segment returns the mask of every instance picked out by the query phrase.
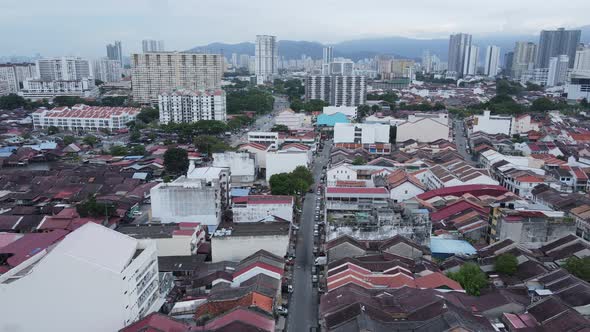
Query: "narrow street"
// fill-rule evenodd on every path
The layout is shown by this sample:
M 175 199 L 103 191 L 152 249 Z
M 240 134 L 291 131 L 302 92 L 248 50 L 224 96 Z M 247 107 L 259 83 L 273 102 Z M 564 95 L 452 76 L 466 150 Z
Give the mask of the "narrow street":
M 473 161 L 472 156 L 465 150 L 468 146 L 467 138 L 465 135 L 465 129 L 463 125 L 463 121 L 460 119 L 453 119 L 454 135 L 454 140 L 458 151 L 465 160 L 467 162 L 475 166 L 476 162 Z
M 317 189 L 322 173 L 322 167 L 327 164 L 329 157 L 329 153 L 331 146 L 329 143 L 325 143 L 323 151 L 320 155 L 316 156 L 312 169 L 313 176 L 315 181 L 313 193 L 306 193 L 303 205 L 299 231 L 297 237 L 296 255 L 293 282 L 293 291 L 289 302 L 288 331 L 298 332 L 301 331 L 308 331 L 318 326 L 318 305 L 319 301 L 317 287 L 312 287 L 312 267 L 315 262 L 313 253 L 314 241 L 314 211 L 316 203 Z
M 275 96 L 274 99 L 273 110 L 271 113 L 259 116 L 253 124 L 246 130 L 232 136 L 230 140 L 230 145 L 237 146 L 247 142 L 247 136 L 249 131 L 270 131 L 274 125 L 275 121 L 275 117 L 280 111 L 289 107 L 289 102 L 285 97 L 279 96 Z

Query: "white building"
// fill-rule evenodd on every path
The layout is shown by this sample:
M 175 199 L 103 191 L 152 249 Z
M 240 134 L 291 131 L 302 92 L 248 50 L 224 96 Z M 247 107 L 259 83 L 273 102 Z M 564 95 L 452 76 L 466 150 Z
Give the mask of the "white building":
M 579 101 L 583 99 L 590 100 L 590 73 L 584 74 L 580 74 L 579 71 L 571 74 L 569 83 L 567 83 L 565 87 L 565 91 L 567 95 L 568 100 L 574 100 Z
M 590 47 L 589 45 L 579 46 L 576 52 L 574 63 L 572 70 L 574 72 L 580 73 L 581 72 L 586 72 L 586 73 L 590 72 Z
M 533 130 L 535 131 L 539 131 L 540 129 L 540 123 L 538 122 L 534 122 L 529 114 L 522 114 L 524 115 L 517 116 L 514 120 L 514 132 L 515 134 L 519 134 L 526 133 Z
M 90 97 L 96 92 L 94 78 L 86 78 L 79 80 L 55 80 L 49 81 L 34 79 L 28 79 L 24 81 L 24 88 L 18 93 L 25 98 L 33 100 L 46 99 L 51 99 L 57 96 L 67 96 Z
M 164 302 L 160 289 L 160 283 L 155 243 L 151 241 L 142 242 L 108 228 L 89 222 L 66 236 L 63 240 L 56 245 L 39 251 L 31 248 L 30 257 L 19 265 L 0 276 L 1 311 L 0 331 L 117 331 L 151 313 L 158 310 Z M 30 317 L 34 311 L 35 318 Z
M 352 168 L 347 164 L 344 164 L 328 169 L 326 173 L 326 178 L 327 186 L 336 186 L 337 182 L 342 181 L 357 181 L 357 171 Z
M 471 131 L 472 133 L 480 131 L 490 134 L 503 134 L 511 136 L 514 131 L 513 124 L 514 118 L 510 116 L 491 115 L 491 111 L 485 110 L 482 115 L 474 115 L 473 126 Z
M 278 222 L 234 223 L 231 229 L 220 229 L 215 232 L 211 238 L 211 242 L 212 262 L 231 261 L 238 262 L 260 250 L 265 250 L 279 257 L 284 257 L 287 253 L 289 245 L 291 226 L 291 222 Z
M 279 132 L 264 132 L 252 131 L 248 133 L 248 143 L 255 143 L 272 146 L 274 148 L 278 148 L 279 144 L 281 143 L 279 139 Z
M 291 222 L 293 221 L 294 198 L 291 196 L 269 195 L 248 195 L 250 196 L 236 197 L 232 199 L 233 223 L 244 223 L 259 222 L 264 220 L 269 217 L 277 217 L 285 220 Z
M 332 115 L 336 113 L 341 113 L 345 115 L 350 119 L 356 119 L 357 115 L 357 111 L 358 107 L 354 106 L 327 106 L 323 107 L 323 114 L 330 115 Z
M 223 56 L 219 54 L 205 54 L 174 52 L 151 52 L 153 53 L 131 54 L 133 97 L 134 101 L 143 104 L 156 104 L 158 100 L 158 95 L 162 92 L 178 88 L 183 88 L 193 90 L 216 90 L 221 88 L 223 69 Z
M 277 114 L 275 118 L 275 125 L 282 125 L 286 126 L 291 130 L 295 130 L 303 127 L 305 115 L 304 113 L 297 113 L 290 109 L 285 109 Z
M 561 85 L 565 83 L 567 78 L 568 71 L 569 65 L 569 57 L 566 55 L 560 55 L 557 57 L 551 57 L 549 60 L 548 76 L 547 81 L 547 86 L 551 87 L 552 86 Z
M 242 152 L 227 151 L 223 153 L 212 153 L 213 160 L 212 167 L 218 167 L 229 168 L 231 173 L 231 184 L 237 186 L 251 186 L 256 179 L 256 161 L 254 156 L 249 153 Z
M 150 190 L 151 200 L 151 204 L 152 220 L 163 223 L 182 222 L 198 222 L 208 227 L 209 232 L 214 232 L 221 220 L 222 198 L 221 186 L 218 181 L 213 180 L 209 181 L 202 179 L 194 179 L 183 176 L 170 183 L 161 183 L 154 187 Z
M 169 92 L 163 92 L 158 97 L 160 124 L 177 123 L 190 123 L 202 120 L 209 120 L 226 121 L 226 95 L 224 90 L 200 90 L 176 89 Z
M 33 125 L 35 129 L 42 129 L 54 126 L 66 130 L 88 130 L 92 131 L 102 129 L 116 130 L 126 128 L 127 123 L 134 120 L 140 110 L 139 108 L 127 107 L 105 107 L 89 106 L 81 104 L 70 107 L 58 107 L 50 110 L 42 108 L 32 113 Z
M 322 100 L 334 106 L 358 106 L 366 103 L 367 85 L 365 76 L 335 76 L 307 76 L 305 86 L 306 93 L 305 97 L 306 101 L 317 99 Z
M 46 58 L 37 60 L 36 65 L 37 74 L 35 78 L 45 81 L 64 81 L 79 80 L 93 78 L 93 71 L 90 62 L 86 59 L 75 57 L 61 57 L 57 58 Z
M 136 239 L 141 243 L 148 242 L 155 242 L 157 250 L 157 257 L 176 256 L 185 256 L 196 255 L 200 245 L 206 242 L 206 230 L 204 226 L 199 223 L 191 222 L 182 222 L 180 223 L 148 224 L 133 224 L 119 225 L 116 230 L 119 232 Z
M 259 170 L 266 169 L 266 157 L 267 153 L 271 147 L 270 145 L 266 145 L 258 143 L 248 143 L 241 145 L 238 149 L 238 151 L 245 151 L 255 156 L 256 166 Z
M 6 81 L 7 85 L 8 93 L 16 93 L 22 89 L 25 80 L 34 78 L 36 75 L 36 69 L 35 64 L 29 63 L 10 63 L 6 64 L 0 64 L 0 81 Z
M 255 73 L 257 80 L 257 84 L 262 84 L 266 82 L 272 81 L 273 77 L 278 74 L 278 49 L 276 41 L 276 36 L 262 35 L 256 35 L 255 52 Z
M 390 126 L 385 124 L 370 124 L 348 123 L 337 123 L 334 127 L 334 144 L 341 143 L 373 144 L 378 143 L 390 143 Z
M 154 52 L 164 52 L 165 50 L 164 41 L 162 40 L 142 40 L 142 49 L 143 53 Z
M 441 139 L 448 140 L 450 135 L 449 121 L 447 113 L 440 112 L 432 114 L 426 113 L 418 113 L 409 115 L 407 121 L 404 122 L 397 125 L 396 136 L 396 142 L 402 142 L 411 139 L 421 142 L 432 142 Z
M 309 155 L 307 151 L 276 151 L 272 152 L 268 151 L 266 158 L 266 181 L 268 182 L 271 176 L 275 174 L 285 173 L 289 173 L 299 166 L 308 167 L 309 163 Z
M 486 55 L 484 67 L 484 74 L 489 77 L 495 77 L 497 74 L 500 67 L 500 47 L 493 45 L 489 45 L 486 49 Z
M 9 82 L 8 81 L 0 80 L 0 96 L 4 96 L 13 93 L 11 90 L 11 86 Z
M 465 48 L 465 52 L 464 59 L 465 60 L 464 65 L 463 71 L 464 77 L 468 75 L 473 76 L 477 74 L 477 69 L 479 57 L 479 47 L 474 45 L 470 45 Z
M 455 159 L 443 164 L 439 164 L 429 168 L 424 175 L 424 180 L 426 187 L 431 190 L 447 187 L 472 184 L 483 184 L 498 185 L 498 182 L 492 178 L 486 170 L 477 169 L 464 162 L 463 160 Z
M 103 58 L 94 61 L 93 66 L 94 74 L 94 78 L 100 80 L 104 82 L 117 82 L 121 81 L 122 75 L 122 64 L 117 60 L 112 60 L 108 58 Z

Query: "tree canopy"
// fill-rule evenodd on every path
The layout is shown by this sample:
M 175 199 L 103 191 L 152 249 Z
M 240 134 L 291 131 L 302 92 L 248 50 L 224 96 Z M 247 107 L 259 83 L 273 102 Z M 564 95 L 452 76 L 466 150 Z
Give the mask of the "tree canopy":
M 467 263 L 461 266 L 459 272 L 450 272 L 447 276 L 452 279 L 460 283 L 467 293 L 471 295 L 479 296 L 481 289 L 485 287 L 488 284 L 487 277 L 477 264 L 473 263 Z
M 359 156 L 357 156 L 353 161 L 352 165 L 362 165 L 366 164 L 366 160 L 363 158 Z
M 4 96 L 0 97 L 0 109 L 12 110 L 18 108 L 22 108 L 26 107 L 27 103 L 27 102 L 23 97 L 19 96 L 16 94 L 11 94 Z
M 567 259 L 564 265 L 564 268 L 577 277 L 586 281 L 590 283 L 590 256 L 587 256 L 581 259 L 575 256 L 572 256 Z
M 227 109 L 227 114 L 238 114 L 246 111 L 250 112 L 254 112 L 258 114 L 264 114 L 269 113 L 273 110 L 274 100 L 273 96 L 267 91 L 257 88 L 247 88 L 249 89 L 228 91 L 226 95 Z
M 507 275 L 512 275 L 516 272 L 518 267 L 518 263 L 517 259 L 514 255 L 507 253 L 499 255 L 496 259 L 495 264 L 495 268 L 496 272 Z
M 298 166 L 292 173 L 281 173 L 272 175 L 269 180 L 269 184 L 271 188 L 271 193 L 274 195 L 294 195 L 298 193 L 304 193 L 313 183 L 313 176 L 309 170 L 303 166 Z
M 174 174 L 178 175 L 182 174 L 186 174 L 189 166 L 188 152 L 186 150 L 179 148 L 169 148 L 164 154 L 164 164 L 166 172 L 170 174 Z
M 95 147 L 98 143 L 99 142 L 98 138 L 92 135 L 88 135 L 83 138 L 83 143 L 92 147 Z
M 148 107 L 146 108 L 141 109 L 140 113 L 136 116 L 136 119 L 141 121 L 145 123 L 150 123 L 159 119 L 159 110 L 155 108 Z
M 221 134 L 229 130 L 229 126 L 220 121 L 214 120 L 201 120 L 194 123 L 171 123 L 161 126 L 161 129 L 168 133 L 175 133 L 179 136 L 179 140 L 186 143 L 192 142 L 195 137 L 202 135 L 216 135 Z
M 207 153 L 209 156 L 213 153 L 222 152 L 232 150 L 234 149 L 223 141 L 213 136 L 203 135 L 195 138 L 193 143 L 200 153 Z
M 276 124 L 271 128 L 271 132 L 289 132 L 289 128 L 286 125 Z

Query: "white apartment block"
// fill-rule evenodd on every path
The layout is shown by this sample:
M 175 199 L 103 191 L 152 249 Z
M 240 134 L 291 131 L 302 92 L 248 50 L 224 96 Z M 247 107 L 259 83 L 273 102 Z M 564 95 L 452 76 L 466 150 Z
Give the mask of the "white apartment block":
M 165 51 L 164 42 L 163 40 L 142 40 L 142 49 L 143 53 L 154 52 L 163 52 Z
M 278 148 L 279 142 L 280 144 L 279 137 L 279 133 L 277 132 L 257 132 L 251 131 L 253 132 L 248 132 L 248 143 L 258 143 L 260 144 L 269 145 L 275 148 Z
M 227 117 L 226 110 L 226 95 L 224 90 L 200 90 L 176 89 L 172 91 L 161 93 L 158 97 L 160 124 L 177 123 L 190 123 L 202 120 L 215 120 L 225 122 Z
M 10 85 L 8 81 L 2 80 L 0 80 L 0 96 L 4 96 L 9 94 L 12 93 L 10 89 Z
M 262 35 L 257 35 L 255 45 L 255 74 L 257 78 L 257 84 L 262 84 L 266 82 L 272 81 L 273 77 L 278 74 L 278 49 L 276 41 L 276 36 Z
M 93 131 L 101 129 L 117 130 L 126 128 L 127 123 L 134 120 L 140 110 L 139 108 L 125 107 L 102 107 L 88 106 L 83 104 L 70 107 L 59 107 L 48 110 L 43 108 L 39 109 L 32 113 L 33 125 L 35 129 L 43 129 L 54 126 L 64 130 L 86 130 Z
M 94 61 L 93 66 L 94 74 L 94 78 L 100 80 L 104 82 L 117 82 L 121 81 L 122 75 L 122 64 L 117 60 L 112 60 L 107 58 L 103 58 Z
M 25 80 L 35 77 L 36 73 L 36 69 L 35 64 L 29 63 L 10 63 L 6 64 L 0 64 L 0 81 L 6 81 L 7 83 L 8 93 L 16 93 L 21 90 Z
M 382 124 L 370 124 L 348 123 L 337 123 L 334 127 L 334 144 L 343 143 L 369 144 L 382 143 L 389 143 L 390 139 L 390 125 Z
M 231 184 L 238 186 L 251 186 L 256 179 L 256 159 L 254 155 L 246 152 L 239 152 L 227 151 L 223 153 L 212 153 L 213 160 L 212 167 L 229 168 L 231 175 Z
M 266 157 L 266 181 L 268 182 L 273 175 L 283 173 L 289 173 L 295 170 L 299 166 L 308 167 L 309 163 L 309 155 L 307 151 L 282 151 L 267 152 Z
M 334 106 L 358 106 L 364 104 L 366 100 L 367 86 L 365 76 L 308 76 L 305 83 L 306 93 L 305 97 L 307 101 L 314 99 L 320 99 Z
M 160 282 L 155 242 L 149 241 L 140 241 L 100 225 L 90 222 L 68 234 L 54 246 L 30 253 L 30 258 L 0 276 L 1 312 L 0 331 L 117 331 L 153 312 L 158 311 L 164 302 L 164 297 L 160 290 Z M 31 318 L 31 312 L 35 312 L 35 319 Z
M 86 59 L 75 57 L 61 57 L 57 58 L 50 58 L 40 59 L 36 61 L 37 78 L 44 81 L 57 81 L 80 80 L 89 78 L 93 78 L 93 71 L 90 62 Z
M 132 67 L 133 100 L 142 104 L 157 104 L 159 94 L 163 92 L 178 88 L 183 88 L 191 90 L 201 90 L 220 89 L 223 71 L 223 56 L 219 54 L 204 54 L 173 52 L 155 52 L 143 54 L 131 54 Z
M 303 126 L 305 115 L 304 113 L 295 113 L 292 109 L 287 109 L 278 113 L 275 119 L 275 125 L 282 125 L 287 126 L 291 130 L 302 128 Z
M 500 67 L 500 47 L 492 45 L 488 45 L 486 49 L 486 54 L 484 68 L 484 74 L 489 77 L 495 77 L 497 74 Z
M 46 99 L 51 99 L 57 96 L 67 96 L 90 97 L 97 91 L 93 77 L 77 80 L 50 80 L 50 81 L 35 79 L 28 79 L 24 81 L 24 88 L 18 93 L 25 98 L 33 100 Z

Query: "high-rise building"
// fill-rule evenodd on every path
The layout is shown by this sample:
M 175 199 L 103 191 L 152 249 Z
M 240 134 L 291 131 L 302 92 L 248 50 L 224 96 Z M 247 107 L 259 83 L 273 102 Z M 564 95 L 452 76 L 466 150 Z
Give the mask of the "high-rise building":
M 143 40 L 142 43 L 142 47 L 143 53 L 154 52 L 163 52 L 165 51 L 164 42 L 163 40 Z
M 37 73 L 36 77 L 43 81 L 66 80 L 79 80 L 93 77 L 92 69 L 89 60 L 75 57 L 61 57 L 59 58 L 46 58 L 37 60 L 36 67 Z
M 231 57 L 231 61 L 232 67 L 237 68 L 238 66 L 238 54 L 236 53 L 232 53 Z
M 521 76 L 525 71 L 533 69 L 535 61 L 537 54 L 537 45 L 531 42 L 516 42 L 515 45 L 513 60 L 511 71 L 511 76 L 516 79 L 520 79 Z
M 273 76 L 278 75 L 278 50 L 276 42 L 276 36 L 262 35 L 256 35 L 255 52 L 255 72 L 258 84 L 262 84 L 266 82 L 272 81 Z
M 440 59 L 435 55 L 431 54 L 430 50 L 425 50 L 422 54 L 422 58 L 421 63 L 423 71 L 428 74 L 436 71 L 435 67 L 438 67 L 438 63 L 440 63 Z
M 35 64 L 29 63 L 10 63 L 6 64 L 0 64 L 0 81 L 6 82 L 6 89 L 7 93 L 16 93 L 22 89 L 25 80 L 32 78 L 36 76 L 36 69 Z
M 94 60 L 93 66 L 94 74 L 94 78 L 100 80 L 104 82 L 117 82 L 121 80 L 122 74 L 122 67 L 121 63 L 117 60 L 106 58 Z
M 323 48 L 323 64 L 328 64 L 332 62 L 334 58 L 333 55 L 333 48 L 329 46 Z
M 121 41 L 116 41 L 112 44 L 107 44 L 106 48 L 107 50 L 107 58 L 111 60 L 118 60 L 122 67 L 123 63 L 122 48 Z
M 510 72 L 512 68 L 514 60 L 514 51 L 510 51 L 510 52 L 505 53 L 504 58 L 504 67 L 503 65 L 505 75 L 510 75 Z
M 250 60 L 250 56 L 247 54 L 240 54 L 239 57 L 239 67 L 246 68 L 250 67 L 249 66 Z
M 414 79 L 415 77 L 414 67 L 415 63 L 414 60 L 404 59 L 394 59 L 391 63 L 391 74 L 389 79 L 400 78 L 407 78 Z
M 157 104 L 159 93 L 178 88 L 183 88 L 193 90 L 199 90 L 220 89 L 223 72 L 223 56 L 219 54 L 205 54 L 174 52 L 156 52 L 152 53 L 132 54 L 132 76 L 133 100 L 142 104 Z
M 469 62 L 469 59 L 466 59 L 466 55 L 469 55 L 472 50 L 470 49 L 472 40 L 472 36 L 469 34 L 459 33 L 451 35 L 449 40 L 448 63 L 448 71 L 455 73 L 459 77 L 466 75 L 465 70 L 470 66 L 466 66 L 466 62 Z
M 580 42 L 581 30 L 565 30 L 563 27 L 556 30 L 543 30 L 540 35 L 538 53 L 536 60 L 536 67 L 541 68 L 548 68 L 549 64 L 550 58 L 562 55 L 567 55 L 569 60 L 569 68 L 573 67 L 575 58 L 576 50 Z
M 477 74 L 477 70 L 479 58 L 479 47 L 474 45 L 470 45 L 470 46 L 465 48 L 464 62 L 464 66 L 463 70 L 462 75 L 463 76 L 471 75 L 472 76 Z
M 486 55 L 484 69 L 484 74 L 489 77 L 495 77 L 498 73 L 498 69 L 500 66 L 500 47 L 491 45 L 486 48 Z
M 319 99 L 329 103 L 334 106 L 358 106 L 364 104 L 366 100 L 366 78 L 363 76 L 335 76 L 320 75 L 316 76 L 307 76 L 305 87 L 306 92 L 305 97 L 307 101 L 315 99 Z
M 573 71 L 578 72 L 590 72 L 590 46 L 586 45 L 580 45 L 576 51 L 575 59 L 574 62 Z
M 561 85 L 565 83 L 566 81 L 569 64 L 569 57 L 566 55 L 561 55 L 559 56 L 550 58 L 547 77 L 547 86 L 552 86 Z
M 190 123 L 202 120 L 209 120 L 226 121 L 226 98 L 225 91 L 220 89 L 216 90 L 198 90 L 176 89 L 172 91 L 161 93 L 158 97 L 160 124 L 177 123 Z
M 322 70 L 322 74 L 327 75 L 332 75 L 349 76 L 353 75 L 354 67 L 354 61 L 347 59 L 340 58 L 330 61 L 332 62 L 323 65 L 326 70 Z

